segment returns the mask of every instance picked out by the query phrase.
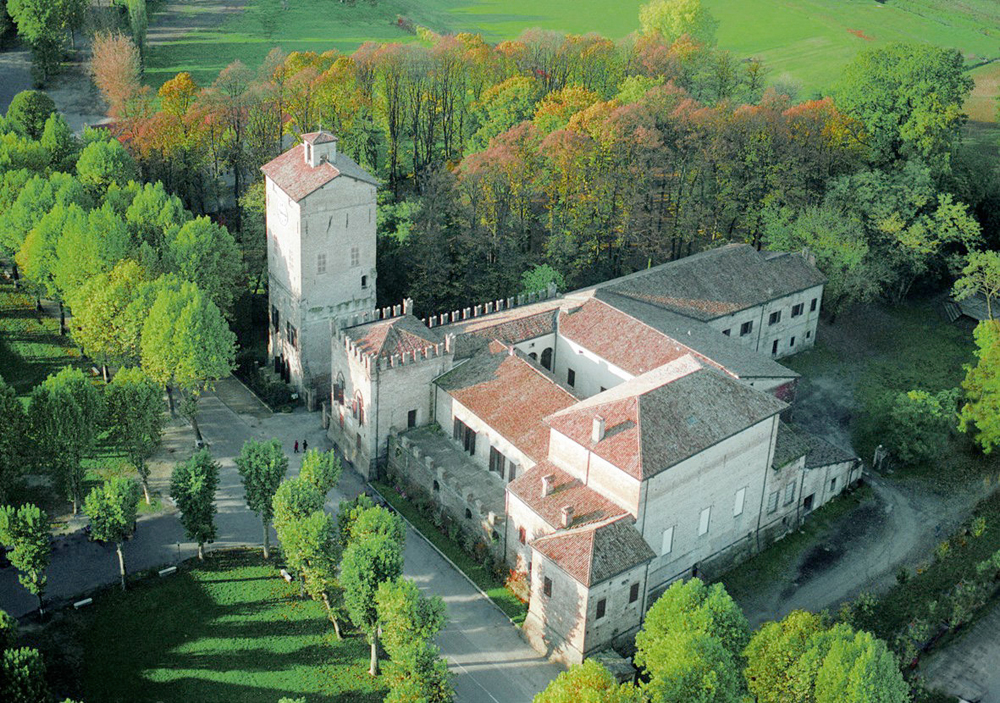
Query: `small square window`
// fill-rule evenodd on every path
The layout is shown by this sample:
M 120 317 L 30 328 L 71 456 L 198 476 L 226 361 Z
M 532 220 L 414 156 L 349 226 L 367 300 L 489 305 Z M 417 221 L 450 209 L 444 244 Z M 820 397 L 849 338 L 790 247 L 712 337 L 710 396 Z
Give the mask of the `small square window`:
M 523 527 L 519 527 L 518 532 L 518 540 L 522 545 L 526 544 L 526 529 Z
M 802 315 L 804 308 L 804 304 L 800 303 L 793 306 L 791 310 L 791 315 L 793 318 Z
M 317 274 L 325 274 L 326 272 L 327 259 L 325 253 L 319 253 L 317 256 Z
M 769 325 L 773 325 L 778 323 L 781 319 L 781 311 L 775 311 L 770 314 L 769 319 Z
M 740 336 L 745 336 L 751 333 L 753 329 L 753 321 L 749 321 L 741 324 L 740 331 Z
M 630 588 L 629 599 L 629 604 L 633 603 L 638 600 L 639 594 L 639 583 L 633 583 Z
M 546 597 L 550 597 L 552 592 L 552 580 L 548 577 L 543 577 L 543 593 Z
M 602 598 L 597 602 L 596 615 L 596 619 L 600 619 L 604 617 L 606 613 L 606 599 Z
M 816 311 L 817 307 L 818 300 L 819 299 L 815 298 L 811 300 L 810 307 L 810 312 L 812 312 Z
M 567 369 L 567 384 L 572 387 L 576 386 L 575 385 L 575 371 L 572 369 Z
M 731 329 L 725 329 L 727 330 L 723 330 L 722 334 L 726 336 L 730 336 L 731 334 Z

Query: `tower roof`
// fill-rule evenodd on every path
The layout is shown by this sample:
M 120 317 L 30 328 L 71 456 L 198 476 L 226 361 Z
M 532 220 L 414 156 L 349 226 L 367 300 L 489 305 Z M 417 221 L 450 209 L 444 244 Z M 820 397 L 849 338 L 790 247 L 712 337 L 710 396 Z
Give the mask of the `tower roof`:
M 336 155 L 336 164 L 325 161 L 314 167 L 305 161 L 304 143 L 300 143 L 261 167 L 261 171 L 294 201 L 298 202 L 336 178 L 343 176 L 378 186 L 378 180 L 345 154 L 341 152 Z M 303 139 L 312 144 L 328 143 L 337 139 L 326 131 L 303 135 Z

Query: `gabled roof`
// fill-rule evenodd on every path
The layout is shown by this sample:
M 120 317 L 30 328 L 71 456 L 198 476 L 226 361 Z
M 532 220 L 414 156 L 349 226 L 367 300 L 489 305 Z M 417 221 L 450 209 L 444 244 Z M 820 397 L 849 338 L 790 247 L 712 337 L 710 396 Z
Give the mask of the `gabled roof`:
M 569 527 L 576 527 L 627 514 L 626 510 L 584 484 L 578 479 L 546 460 L 537 464 L 506 485 L 507 490 L 535 512 L 539 517 L 554 528 L 561 528 L 562 509 L 568 506 L 573 509 L 573 517 Z M 546 496 L 542 495 L 542 479 L 546 476 L 553 476 L 552 492 Z
M 805 461 L 805 468 L 810 469 L 857 460 L 857 456 L 852 452 L 844 450 L 817 436 L 810 433 L 806 435 L 810 446 Z
M 758 353 L 731 337 L 723 334 L 706 323 L 645 302 L 622 296 L 606 288 L 598 288 L 593 296 L 627 315 L 636 319 L 680 343 L 725 369 L 729 373 L 743 379 L 764 378 L 799 378 L 799 374 L 777 362 L 767 354 Z
M 393 355 L 422 350 L 432 345 L 438 344 L 444 341 L 440 333 L 428 327 L 412 315 L 408 314 L 393 318 L 359 325 L 344 330 L 345 335 L 363 352 L 375 358 L 389 358 Z
M 686 257 L 642 272 L 638 272 L 601 286 L 624 297 L 642 301 L 697 319 L 707 321 L 752 307 L 825 283 L 826 278 L 800 253 L 759 252 L 747 244 L 731 244 Z
M 456 334 L 455 347 L 455 356 L 459 359 L 469 357 L 495 339 L 507 344 L 516 344 L 555 332 L 557 307 L 540 311 L 517 308 L 511 309 L 450 326 L 448 330 Z
M 305 133 L 301 135 L 301 141 L 312 144 L 323 144 L 337 141 L 337 138 L 331 133 L 324 130 L 321 130 L 317 132 Z
M 344 176 L 378 186 L 378 181 L 344 153 L 338 153 L 335 158 L 336 164 L 325 161 L 313 168 L 305 159 L 304 144 L 298 144 L 261 167 L 261 171 L 294 201 L 298 202 L 339 176 Z
M 437 379 L 436 385 L 468 409 L 535 462 L 543 461 L 548 455 L 549 430 L 543 421 L 546 416 L 575 404 L 578 400 L 550 376 L 523 356 L 494 341 L 489 347 Z
M 637 319 L 598 299 L 590 299 L 579 308 L 570 312 L 561 312 L 559 316 L 559 331 L 562 336 L 580 345 L 630 374 L 637 376 L 692 353 L 693 350 Z
M 531 547 L 552 561 L 573 578 L 587 587 L 600 583 L 652 559 L 656 555 L 634 526 L 634 519 L 630 516 L 624 516 L 601 523 L 559 532 L 536 539 L 531 543 Z
M 547 424 L 638 480 L 647 479 L 715 444 L 785 409 L 788 405 L 770 395 L 751 388 L 712 368 L 704 366 L 688 355 L 585 400 L 545 419 Z M 604 418 L 605 436 L 598 443 L 591 442 L 595 417 Z

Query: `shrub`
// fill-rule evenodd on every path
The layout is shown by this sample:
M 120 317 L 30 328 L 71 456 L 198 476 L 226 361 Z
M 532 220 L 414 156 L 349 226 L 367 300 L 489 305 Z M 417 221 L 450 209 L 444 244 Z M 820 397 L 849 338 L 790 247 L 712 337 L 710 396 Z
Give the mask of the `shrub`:
M 937 561 L 943 561 L 949 554 L 951 550 L 951 546 L 949 540 L 945 540 L 935 547 L 934 554 Z
M 986 530 L 986 521 L 985 517 L 980 516 L 973 521 L 971 527 L 971 532 L 974 537 L 978 538 L 982 537 Z

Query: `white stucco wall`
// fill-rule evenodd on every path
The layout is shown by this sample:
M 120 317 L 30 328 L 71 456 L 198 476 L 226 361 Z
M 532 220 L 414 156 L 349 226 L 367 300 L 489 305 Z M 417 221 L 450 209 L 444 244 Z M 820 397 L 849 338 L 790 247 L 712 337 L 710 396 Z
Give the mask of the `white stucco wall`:
M 562 335 L 558 335 L 557 342 L 554 374 L 562 383 L 568 383 L 568 369 L 575 371 L 575 380 L 572 386 L 576 395 L 583 398 L 587 398 L 597 394 L 603 389 L 609 389 L 633 378 L 633 375 L 610 363 L 601 357 Z
M 815 344 L 816 331 L 822 302 L 823 285 L 819 285 L 740 312 L 711 320 L 708 324 L 721 332 L 729 331 L 731 338 L 761 353 L 772 354 L 773 342 L 778 340 L 778 348 L 774 358 L 780 358 L 811 347 Z M 753 321 L 753 331 L 748 335 L 740 336 L 740 328 L 743 322 Z M 803 303 L 803 311 L 801 315 L 792 318 L 792 306 Z M 781 312 L 781 320 L 772 325 L 768 322 L 773 312 Z M 816 309 L 811 311 L 811 303 L 816 299 Z

